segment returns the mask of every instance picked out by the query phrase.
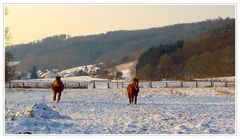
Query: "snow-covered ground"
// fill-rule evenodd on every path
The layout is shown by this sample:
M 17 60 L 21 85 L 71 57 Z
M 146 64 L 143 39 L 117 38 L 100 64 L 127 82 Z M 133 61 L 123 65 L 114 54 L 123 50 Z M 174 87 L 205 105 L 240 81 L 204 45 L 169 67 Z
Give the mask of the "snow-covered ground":
M 235 76 L 229 76 L 225 77 L 221 77 L 209 78 L 195 79 L 198 80 L 211 81 L 235 81 Z
M 51 102 L 52 95 L 50 89 L 6 89 L 5 96 L 6 100 L 5 105 L 5 133 L 8 134 L 92 134 L 235 134 L 235 88 L 215 87 L 217 88 L 142 88 L 139 93 L 137 105 L 129 104 L 127 98 L 125 89 L 68 89 L 64 90 L 60 103 Z

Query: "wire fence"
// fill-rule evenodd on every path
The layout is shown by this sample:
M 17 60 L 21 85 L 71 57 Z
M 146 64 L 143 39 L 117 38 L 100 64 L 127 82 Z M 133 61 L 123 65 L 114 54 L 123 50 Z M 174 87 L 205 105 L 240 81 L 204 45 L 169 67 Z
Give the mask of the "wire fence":
M 235 82 L 233 81 L 150 81 L 146 82 L 139 82 L 139 88 L 180 88 L 199 87 L 235 87 Z M 127 88 L 129 82 L 64 82 L 64 84 L 65 88 L 92 89 L 98 88 L 105 89 L 116 89 Z M 8 88 L 51 88 L 51 82 L 29 82 L 17 81 L 13 81 L 15 82 L 10 82 L 5 84 L 5 87 Z

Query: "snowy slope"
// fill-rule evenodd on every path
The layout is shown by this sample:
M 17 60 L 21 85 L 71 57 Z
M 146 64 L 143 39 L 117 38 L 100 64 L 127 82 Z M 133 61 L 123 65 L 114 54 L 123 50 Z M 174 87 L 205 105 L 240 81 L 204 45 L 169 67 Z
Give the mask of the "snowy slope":
M 100 69 L 101 68 L 97 67 L 94 63 L 94 65 L 86 65 L 72 68 L 68 69 L 66 69 L 60 72 L 60 74 L 61 74 L 65 77 L 69 77 L 76 76 L 75 74 L 79 72 L 80 71 L 87 73 L 87 74 L 96 72 L 96 71 Z
M 137 64 L 137 60 L 136 60 L 129 62 L 118 65 L 116 67 L 117 70 L 122 72 L 123 73 L 122 77 L 126 80 L 129 80 L 134 77 L 136 64 Z

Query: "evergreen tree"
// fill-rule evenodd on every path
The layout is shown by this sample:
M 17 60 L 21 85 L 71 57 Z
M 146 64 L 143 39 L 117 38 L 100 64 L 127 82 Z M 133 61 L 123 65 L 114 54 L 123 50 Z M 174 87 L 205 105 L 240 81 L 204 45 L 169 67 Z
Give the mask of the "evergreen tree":
M 37 79 L 38 78 L 37 74 L 37 70 L 35 65 L 34 65 L 32 70 L 31 73 L 31 77 L 29 78 L 33 79 Z
M 136 75 L 141 79 L 147 79 L 151 80 L 158 79 L 163 77 L 162 74 L 165 73 L 164 76 L 168 76 L 166 75 L 169 74 L 171 70 L 170 70 L 172 66 L 168 64 L 172 64 L 174 61 L 178 64 L 181 62 L 177 61 L 180 60 L 181 55 L 180 54 L 176 55 L 175 56 L 177 60 L 174 60 L 173 59 L 171 55 L 171 57 L 166 55 L 172 53 L 176 51 L 181 53 L 181 49 L 183 46 L 184 41 L 177 41 L 176 43 L 168 44 L 161 44 L 157 47 L 153 47 L 148 50 L 141 55 L 136 66 Z M 164 65 L 160 66 L 162 65 L 158 65 L 162 63 Z

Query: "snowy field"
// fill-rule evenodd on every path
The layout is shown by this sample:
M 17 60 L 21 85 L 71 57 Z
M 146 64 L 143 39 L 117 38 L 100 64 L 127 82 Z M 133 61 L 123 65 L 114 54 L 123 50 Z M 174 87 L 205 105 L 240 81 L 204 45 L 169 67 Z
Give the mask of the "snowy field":
M 50 89 L 5 89 L 5 100 L 5 133 L 8 134 L 235 134 L 235 87 L 214 87 L 212 88 L 142 88 L 139 93 L 137 105 L 129 104 L 127 98 L 125 89 L 67 89 L 63 91 L 61 103 L 56 103 L 51 101 L 52 95 Z

